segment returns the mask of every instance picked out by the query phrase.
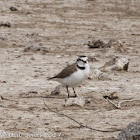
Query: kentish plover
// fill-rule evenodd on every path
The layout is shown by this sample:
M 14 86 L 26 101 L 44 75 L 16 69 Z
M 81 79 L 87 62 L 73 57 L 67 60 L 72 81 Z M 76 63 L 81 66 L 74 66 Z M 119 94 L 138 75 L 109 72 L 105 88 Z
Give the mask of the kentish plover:
M 64 69 L 57 75 L 51 78 L 49 78 L 49 79 L 57 81 L 61 83 L 62 85 L 62 86 L 66 87 L 68 95 L 68 99 L 69 97 L 69 92 L 68 87 L 72 87 L 74 92 L 75 97 L 77 97 L 77 95 L 74 89 L 74 87 L 76 87 L 82 84 L 82 82 L 86 80 L 88 77 L 90 72 L 90 68 L 88 62 L 88 58 L 85 56 L 79 56 L 79 57 L 76 62 L 77 63 L 74 63 L 68 66 Z

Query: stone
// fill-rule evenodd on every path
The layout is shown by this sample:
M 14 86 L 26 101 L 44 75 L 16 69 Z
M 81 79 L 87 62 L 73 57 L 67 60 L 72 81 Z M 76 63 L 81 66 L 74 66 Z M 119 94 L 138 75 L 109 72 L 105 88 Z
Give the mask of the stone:
M 40 52 L 41 54 L 45 54 L 49 52 L 47 48 L 45 47 L 38 46 L 34 45 L 36 46 L 31 46 L 25 47 L 23 51 L 26 52 L 35 52 L 33 53 Z
M 9 9 L 12 11 L 17 11 L 19 10 L 15 7 L 11 6 Z
M 109 41 L 106 45 L 104 45 L 105 50 L 106 49 L 113 50 L 115 52 L 121 52 L 119 53 L 127 52 L 127 49 L 124 43 L 123 43 L 119 40 L 112 39 L 110 40 Z
M 106 62 L 104 66 L 100 67 L 100 70 L 106 72 L 114 70 L 119 71 L 127 71 L 128 69 L 129 63 L 128 59 L 127 59 L 123 57 L 116 57 L 114 58 L 108 62 L 107 63 Z
M 93 69 L 92 74 L 93 72 L 92 76 L 93 74 L 93 78 L 98 79 L 99 79 L 99 76 L 103 73 L 98 69 Z
M 109 76 L 108 74 L 102 72 L 98 69 L 94 68 L 96 69 L 93 69 L 93 70 L 89 76 L 88 79 L 93 79 L 105 81 L 103 80 L 112 80 Z
M 121 40 L 112 39 L 110 40 L 106 43 L 105 41 L 100 40 L 96 40 L 88 41 L 87 45 L 88 45 L 90 49 L 94 49 L 98 48 L 103 50 L 105 52 L 117 52 L 122 53 L 127 52 L 127 48 L 128 49 L 125 44 L 126 43 L 119 41 Z
M 65 100 L 65 106 L 84 106 L 85 104 L 85 98 L 83 97 L 78 97 L 74 98 L 69 98 Z
M 110 93 L 107 95 L 102 96 L 106 99 L 107 98 L 111 100 L 113 100 L 119 98 L 116 92 L 112 92 L 114 93 Z
M 88 48 L 103 48 L 105 44 L 103 41 L 99 40 L 94 40 L 92 41 L 88 41 L 88 44 L 86 44 L 90 47 Z
M 61 85 L 59 85 L 56 87 L 55 88 L 51 93 L 51 95 L 57 95 L 61 93 L 60 89 Z
M 1 21 L 0 26 L 9 27 L 11 27 L 11 25 L 12 27 L 11 22 L 2 22 Z
M 140 122 L 133 122 L 131 123 L 125 128 L 120 132 L 117 139 L 120 140 L 140 140 Z

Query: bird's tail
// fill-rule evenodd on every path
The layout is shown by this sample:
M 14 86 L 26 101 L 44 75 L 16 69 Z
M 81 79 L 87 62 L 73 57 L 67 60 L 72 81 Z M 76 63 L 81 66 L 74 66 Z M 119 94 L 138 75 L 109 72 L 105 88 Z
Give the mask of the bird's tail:
M 47 80 L 51 80 L 55 77 L 48 78 L 47 76 Z

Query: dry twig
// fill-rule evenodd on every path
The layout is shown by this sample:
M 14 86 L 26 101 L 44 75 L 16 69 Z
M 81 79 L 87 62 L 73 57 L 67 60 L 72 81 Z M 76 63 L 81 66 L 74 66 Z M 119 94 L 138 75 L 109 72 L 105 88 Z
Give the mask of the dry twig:
M 105 99 L 110 103 L 117 109 L 121 109 L 121 104 L 125 102 L 140 101 L 140 99 L 134 99 L 128 100 L 120 101 L 117 105 L 111 101 L 108 97 L 104 97 L 104 99 Z
M 2 96 L 1 95 L 1 100 L 10 100 L 6 98 L 5 98 Z
M 129 102 L 136 101 L 140 101 L 140 99 L 130 99 L 132 100 L 128 100 L 120 101 L 117 106 L 120 108 L 121 108 L 121 104 L 125 102 Z
M 57 114 L 61 116 L 63 116 L 67 118 L 68 118 L 73 121 L 79 125 L 80 125 L 80 127 L 88 128 L 88 129 L 101 132 L 111 132 L 122 131 L 120 129 L 112 130 L 101 130 L 93 128 L 89 126 L 83 124 L 74 119 L 69 116 L 54 110 L 49 107 L 45 102 L 44 100 L 44 105 L 46 106 L 48 110 Z
M 104 97 L 104 99 L 105 99 L 110 103 L 117 109 L 120 109 L 120 106 L 117 105 L 111 101 L 108 97 Z

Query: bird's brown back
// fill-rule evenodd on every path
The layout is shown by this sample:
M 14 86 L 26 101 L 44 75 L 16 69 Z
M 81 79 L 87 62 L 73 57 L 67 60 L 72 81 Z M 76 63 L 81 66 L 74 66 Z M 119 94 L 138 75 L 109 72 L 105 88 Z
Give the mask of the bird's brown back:
M 74 64 L 69 65 L 64 69 L 57 75 L 52 78 L 52 79 L 55 78 L 64 78 L 69 76 L 77 70 L 77 63 L 72 63 Z

